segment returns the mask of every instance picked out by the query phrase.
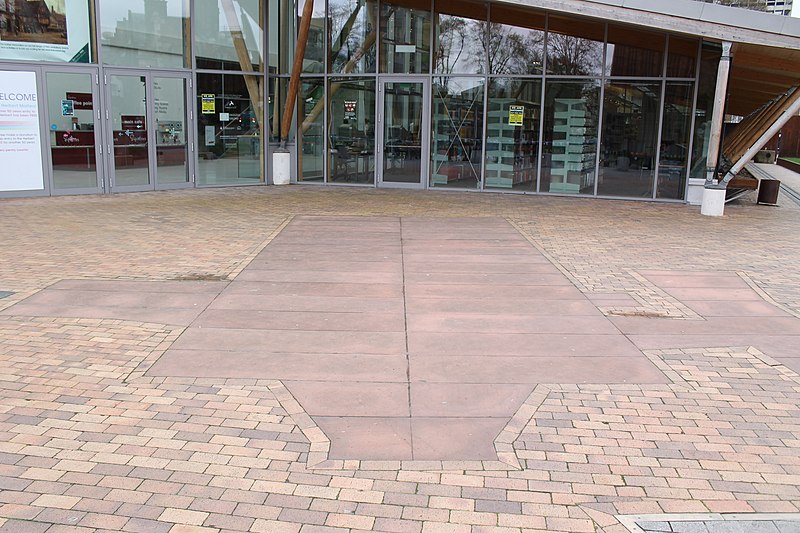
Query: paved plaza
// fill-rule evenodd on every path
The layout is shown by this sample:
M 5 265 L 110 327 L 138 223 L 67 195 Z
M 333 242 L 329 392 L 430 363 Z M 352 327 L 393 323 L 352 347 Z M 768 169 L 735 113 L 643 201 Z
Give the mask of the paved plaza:
M 696 206 L 508 195 L 290 186 L 0 201 L 0 531 L 171 531 L 470 533 L 680 531 L 796 531 L 800 502 L 800 207 L 784 198 L 778 207 L 756 207 L 752 197 L 728 207 L 724 219 L 701 217 Z

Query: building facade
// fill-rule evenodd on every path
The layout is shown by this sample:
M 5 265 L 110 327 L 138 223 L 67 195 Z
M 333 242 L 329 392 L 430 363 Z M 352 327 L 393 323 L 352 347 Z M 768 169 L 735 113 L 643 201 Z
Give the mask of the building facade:
M 311 0 L 314 4 L 290 138 L 294 180 L 301 183 L 469 190 L 685 201 L 689 177 L 704 178 L 721 43 L 669 28 L 665 31 L 559 11 L 545 2 L 533 6 L 460 0 Z M 281 0 L 0 0 L 0 162 L 7 170 L 0 179 L 0 196 L 22 196 L 116 192 L 270 183 L 271 152 L 280 145 L 279 131 L 292 69 L 300 4 Z

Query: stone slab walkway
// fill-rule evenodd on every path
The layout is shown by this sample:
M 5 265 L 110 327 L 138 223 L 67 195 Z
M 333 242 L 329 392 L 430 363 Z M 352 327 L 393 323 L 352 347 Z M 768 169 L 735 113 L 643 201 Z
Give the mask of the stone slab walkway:
M 798 209 L 731 206 L 724 221 L 703 219 L 687 207 L 490 195 L 420 193 L 291 187 L 3 201 L 0 222 L 0 289 L 14 293 L 0 303 L 0 531 L 172 531 L 497 533 L 553 531 L 623 533 L 625 516 L 672 513 L 762 514 L 800 512 L 800 378 L 794 370 L 800 297 Z M 348 430 L 376 413 L 383 422 L 443 422 L 451 433 L 408 446 L 391 459 L 368 456 L 386 446 L 386 434 Z M 645 364 L 659 379 L 630 378 L 624 365 L 603 376 L 604 357 L 590 355 L 595 346 L 626 350 L 618 357 Z M 560 364 L 578 358 L 568 376 L 593 368 L 589 379 L 558 379 Z M 495 432 L 493 461 L 469 438 Z M 586 337 L 585 354 L 571 352 L 570 336 Z M 265 371 L 264 360 L 291 353 L 272 368 L 283 377 Z M 175 356 L 192 349 L 206 352 L 188 361 Z M 339 433 L 324 426 L 328 418 L 340 422 Z M 480 430 L 481 421 L 498 422 L 491 432 Z M 202 330 L 229 332 L 225 341 Z M 415 374 L 416 360 L 433 362 Z M 702 229 L 702 244 L 687 238 Z M 235 368 L 236 374 L 213 374 L 221 368 Z M 114 225 L 95 224 L 112 216 Z

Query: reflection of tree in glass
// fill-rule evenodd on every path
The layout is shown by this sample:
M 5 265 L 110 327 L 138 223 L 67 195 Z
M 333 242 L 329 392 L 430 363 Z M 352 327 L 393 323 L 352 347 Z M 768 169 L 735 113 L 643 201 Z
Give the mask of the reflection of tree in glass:
M 503 24 L 482 22 L 478 24 L 487 29 L 479 31 L 477 36 L 481 43 L 480 53 L 488 55 L 489 72 L 497 74 L 535 74 L 541 72 L 543 56 L 544 32 L 522 30 Z M 478 61 L 483 62 L 481 57 Z
M 465 44 L 468 40 L 472 32 L 471 27 L 474 23 L 459 17 L 440 15 L 438 26 L 439 33 L 435 57 L 435 72 L 444 73 L 452 73 L 464 50 Z
M 374 30 L 373 23 L 375 16 L 375 3 L 360 1 L 354 5 L 350 2 L 340 2 L 333 0 L 329 3 L 328 12 L 329 33 L 332 37 L 330 53 L 332 69 L 333 72 L 342 72 L 356 55 L 356 60 L 349 71 L 354 72 L 360 70 L 358 63 L 361 58 L 365 57 L 364 71 L 369 71 L 371 67 L 374 68 L 374 38 L 367 42 L 368 37 Z
M 567 75 L 598 75 L 602 64 L 602 43 L 578 37 L 550 32 L 548 42 L 548 69 L 552 74 Z

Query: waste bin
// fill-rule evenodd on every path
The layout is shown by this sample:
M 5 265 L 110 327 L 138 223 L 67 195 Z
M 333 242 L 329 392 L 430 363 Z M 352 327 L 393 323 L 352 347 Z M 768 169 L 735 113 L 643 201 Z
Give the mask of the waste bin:
M 774 179 L 762 179 L 760 182 L 757 203 L 760 204 L 776 205 L 778 201 L 778 197 L 781 181 Z

